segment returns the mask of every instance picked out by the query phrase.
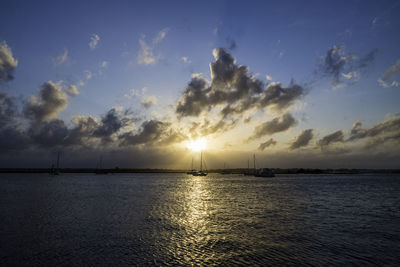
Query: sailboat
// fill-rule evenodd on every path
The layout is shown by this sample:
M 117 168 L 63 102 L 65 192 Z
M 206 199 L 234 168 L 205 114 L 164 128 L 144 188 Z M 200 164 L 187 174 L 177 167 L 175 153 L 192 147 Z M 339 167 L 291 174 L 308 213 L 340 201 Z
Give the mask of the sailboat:
M 254 156 L 254 176 L 257 177 L 275 177 L 275 174 L 268 168 L 263 168 L 258 171 L 256 170 L 255 163 L 255 153 Z
M 193 172 L 192 175 L 195 176 L 205 176 L 208 174 L 202 170 L 202 161 L 203 163 L 202 158 L 202 151 L 201 153 L 200 166 L 200 170 L 198 171 Z
M 248 162 L 247 166 L 248 164 L 247 171 L 243 173 L 245 174 L 243 175 L 248 176 L 253 176 L 254 174 L 254 172 L 250 172 L 250 167 L 249 160 L 248 158 Z
M 192 175 L 197 172 L 193 167 L 193 156 L 192 159 L 191 170 L 186 173 L 188 174 L 192 174 Z
M 102 159 L 103 159 L 101 155 L 99 162 L 98 167 L 97 169 L 96 167 L 95 174 L 105 174 L 109 173 L 106 171 L 108 170 L 102 169 Z
M 60 173 L 59 166 L 60 156 L 60 152 L 58 152 L 57 157 L 57 161 L 56 166 L 55 168 L 53 163 L 50 171 L 51 176 L 52 175 L 59 175 Z

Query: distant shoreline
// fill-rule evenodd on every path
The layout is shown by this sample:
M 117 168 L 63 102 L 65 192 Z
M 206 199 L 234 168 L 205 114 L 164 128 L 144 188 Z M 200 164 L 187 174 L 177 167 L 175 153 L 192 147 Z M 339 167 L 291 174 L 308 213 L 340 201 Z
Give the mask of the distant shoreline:
M 272 168 L 273 172 L 277 174 L 351 174 L 374 173 L 400 173 L 400 169 L 329 169 L 294 168 L 285 169 L 277 168 Z M 189 170 L 171 169 L 155 169 L 147 168 L 143 169 L 129 168 L 118 168 L 106 169 L 100 169 L 107 173 L 185 173 Z M 0 168 L 0 173 L 50 173 L 52 169 L 48 168 Z M 62 173 L 94 173 L 100 170 L 99 169 L 91 168 L 61 168 L 58 170 Z M 248 168 L 237 168 L 235 169 L 213 169 L 208 171 L 209 173 L 242 174 L 248 172 Z M 250 173 L 252 170 L 250 168 Z

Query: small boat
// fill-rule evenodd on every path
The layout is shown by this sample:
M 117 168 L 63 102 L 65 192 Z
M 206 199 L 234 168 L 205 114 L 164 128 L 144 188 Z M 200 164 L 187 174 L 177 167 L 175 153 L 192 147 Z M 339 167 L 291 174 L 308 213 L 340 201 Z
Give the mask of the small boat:
M 201 153 L 200 166 L 200 170 L 198 171 L 193 172 L 192 175 L 195 176 L 207 176 L 207 173 L 206 172 L 202 170 L 202 151 Z
M 268 168 L 263 168 L 259 170 L 256 169 L 256 165 L 255 154 L 253 155 L 254 161 L 254 176 L 257 177 L 275 177 L 275 174 Z
M 262 169 L 254 175 L 256 176 L 254 177 L 275 177 L 275 174 L 268 168 L 264 168 Z
M 191 174 L 192 175 L 197 172 L 193 167 L 193 158 L 192 156 L 192 161 L 191 170 L 187 172 L 186 173 L 190 175 Z

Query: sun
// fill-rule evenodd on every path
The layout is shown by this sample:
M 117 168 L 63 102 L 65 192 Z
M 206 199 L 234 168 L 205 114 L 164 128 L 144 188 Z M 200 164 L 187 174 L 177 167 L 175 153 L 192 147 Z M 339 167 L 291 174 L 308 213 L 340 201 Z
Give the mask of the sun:
M 191 150 L 197 152 L 203 151 L 206 147 L 206 140 L 203 138 L 199 138 L 201 139 L 192 140 L 188 142 L 187 147 Z

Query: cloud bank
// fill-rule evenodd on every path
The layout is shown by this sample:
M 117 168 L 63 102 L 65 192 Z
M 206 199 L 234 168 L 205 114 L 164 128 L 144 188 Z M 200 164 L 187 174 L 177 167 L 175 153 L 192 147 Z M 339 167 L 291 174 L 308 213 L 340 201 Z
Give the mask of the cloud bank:
M 14 71 L 18 64 L 18 62 L 13 56 L 11 48 L 8 47 L 7 43 L 4 41 L 0 43 L 0 83 L 8 81 L 14 79 Z

